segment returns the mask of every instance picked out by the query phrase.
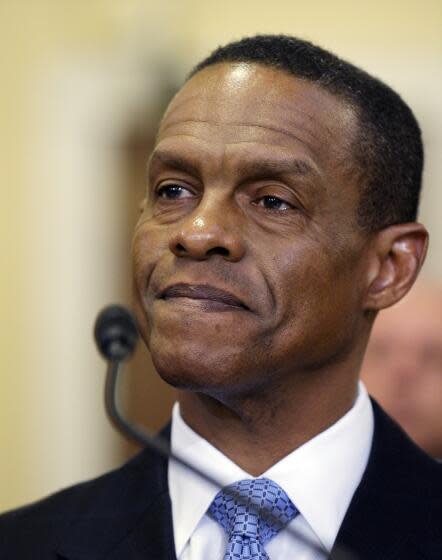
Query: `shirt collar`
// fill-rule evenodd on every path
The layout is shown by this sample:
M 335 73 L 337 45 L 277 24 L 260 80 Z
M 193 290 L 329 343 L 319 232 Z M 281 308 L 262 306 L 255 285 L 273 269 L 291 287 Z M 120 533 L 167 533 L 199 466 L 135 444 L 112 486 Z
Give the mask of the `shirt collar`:
M 367 464 L 373 435 L 373 411 L 365 387 L 360 382 L 357 398 L 353 407 L 333 425 L 304 444 L 282 459 L 261 476 L 272 479 L 282 487 L 327 550 L 331 550 L 340 526 Z M 169 464 L 168 480 L 171 499 L 176 552 L 179 556 L 219 490 L 171 460 Z M 171 447 L 173 452 L 219 481 L 223 487 L 241 479 L 253 478 L 185 424 L 180 414 L 178 403 L 175 403 L 172 415 Z

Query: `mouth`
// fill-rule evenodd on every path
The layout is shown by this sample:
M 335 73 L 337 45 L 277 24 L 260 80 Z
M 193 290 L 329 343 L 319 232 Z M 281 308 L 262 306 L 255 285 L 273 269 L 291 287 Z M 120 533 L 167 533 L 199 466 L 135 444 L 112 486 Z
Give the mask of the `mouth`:
M 237 297 L 231 293 L 222 289 L 209 285 L 188 284 L 184 283 L 179 283 L 168 286 L 160 293 L 159 298 L 166 301 L 181 298 L 199 301 L 203 306 L 209 310 L 234 310 L 234 309 L 250 311 L 249 307 Z

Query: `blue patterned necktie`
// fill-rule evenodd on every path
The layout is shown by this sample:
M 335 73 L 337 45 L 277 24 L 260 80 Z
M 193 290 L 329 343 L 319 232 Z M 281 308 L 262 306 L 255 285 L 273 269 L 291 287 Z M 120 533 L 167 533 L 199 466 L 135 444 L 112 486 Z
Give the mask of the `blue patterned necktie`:
M 228 536 L 229 540 L 224 560 L 270 560 L 264 548 L 267 542 L 289 523 L 298 513 L 298 511 L 282 488 L 274 482 L 265 478 L 260 478 L 253 480 L 243 480 L 226 487 L 217 494 L 209 509 L 209 515 L 223 527 Z M 237 493 L 245 500 L 239 503 L 232 494 L 232 491 Z

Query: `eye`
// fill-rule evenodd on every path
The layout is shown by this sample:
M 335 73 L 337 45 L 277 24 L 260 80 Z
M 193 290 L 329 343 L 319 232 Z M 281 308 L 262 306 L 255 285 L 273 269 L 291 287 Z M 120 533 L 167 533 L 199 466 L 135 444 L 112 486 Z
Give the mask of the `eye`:
M 171 183 L 162 186 L 158 188 L 157 192 L 157 196 L 160 198 L 172 200 L 179 199 L 189 198 L 193 196 L 193 193 L 187 188 L 183 186 L 178 184 Z
M 280 198 L 275 196 L 268 195 L 260 198 L 253 204 L 263 207 L 268 210 L 286 211 L 292 209 L 293 206 Z

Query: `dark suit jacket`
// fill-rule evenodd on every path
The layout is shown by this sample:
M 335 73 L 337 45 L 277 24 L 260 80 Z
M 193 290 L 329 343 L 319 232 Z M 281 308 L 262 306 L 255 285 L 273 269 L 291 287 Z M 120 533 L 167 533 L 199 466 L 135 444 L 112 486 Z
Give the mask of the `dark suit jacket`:
M 175 560 L 170 501 L 167 482 L 167 461 L 148 450 L 145 450 L 121 468 L 94 480 L 67 489 L 37 503 L 0 516 L 0 560 Z M 358 560 L 442 560 L 442 465 L 432 460 L 416 447 L 375 403 L 375 428 L 373 445 L 367 469 L 350 505 L 337 537 L 336 545 L 350 549 Z M 331 558 L 339 558 L 335 548 Z M 331 484 L 335 473 L 330 473 Z

